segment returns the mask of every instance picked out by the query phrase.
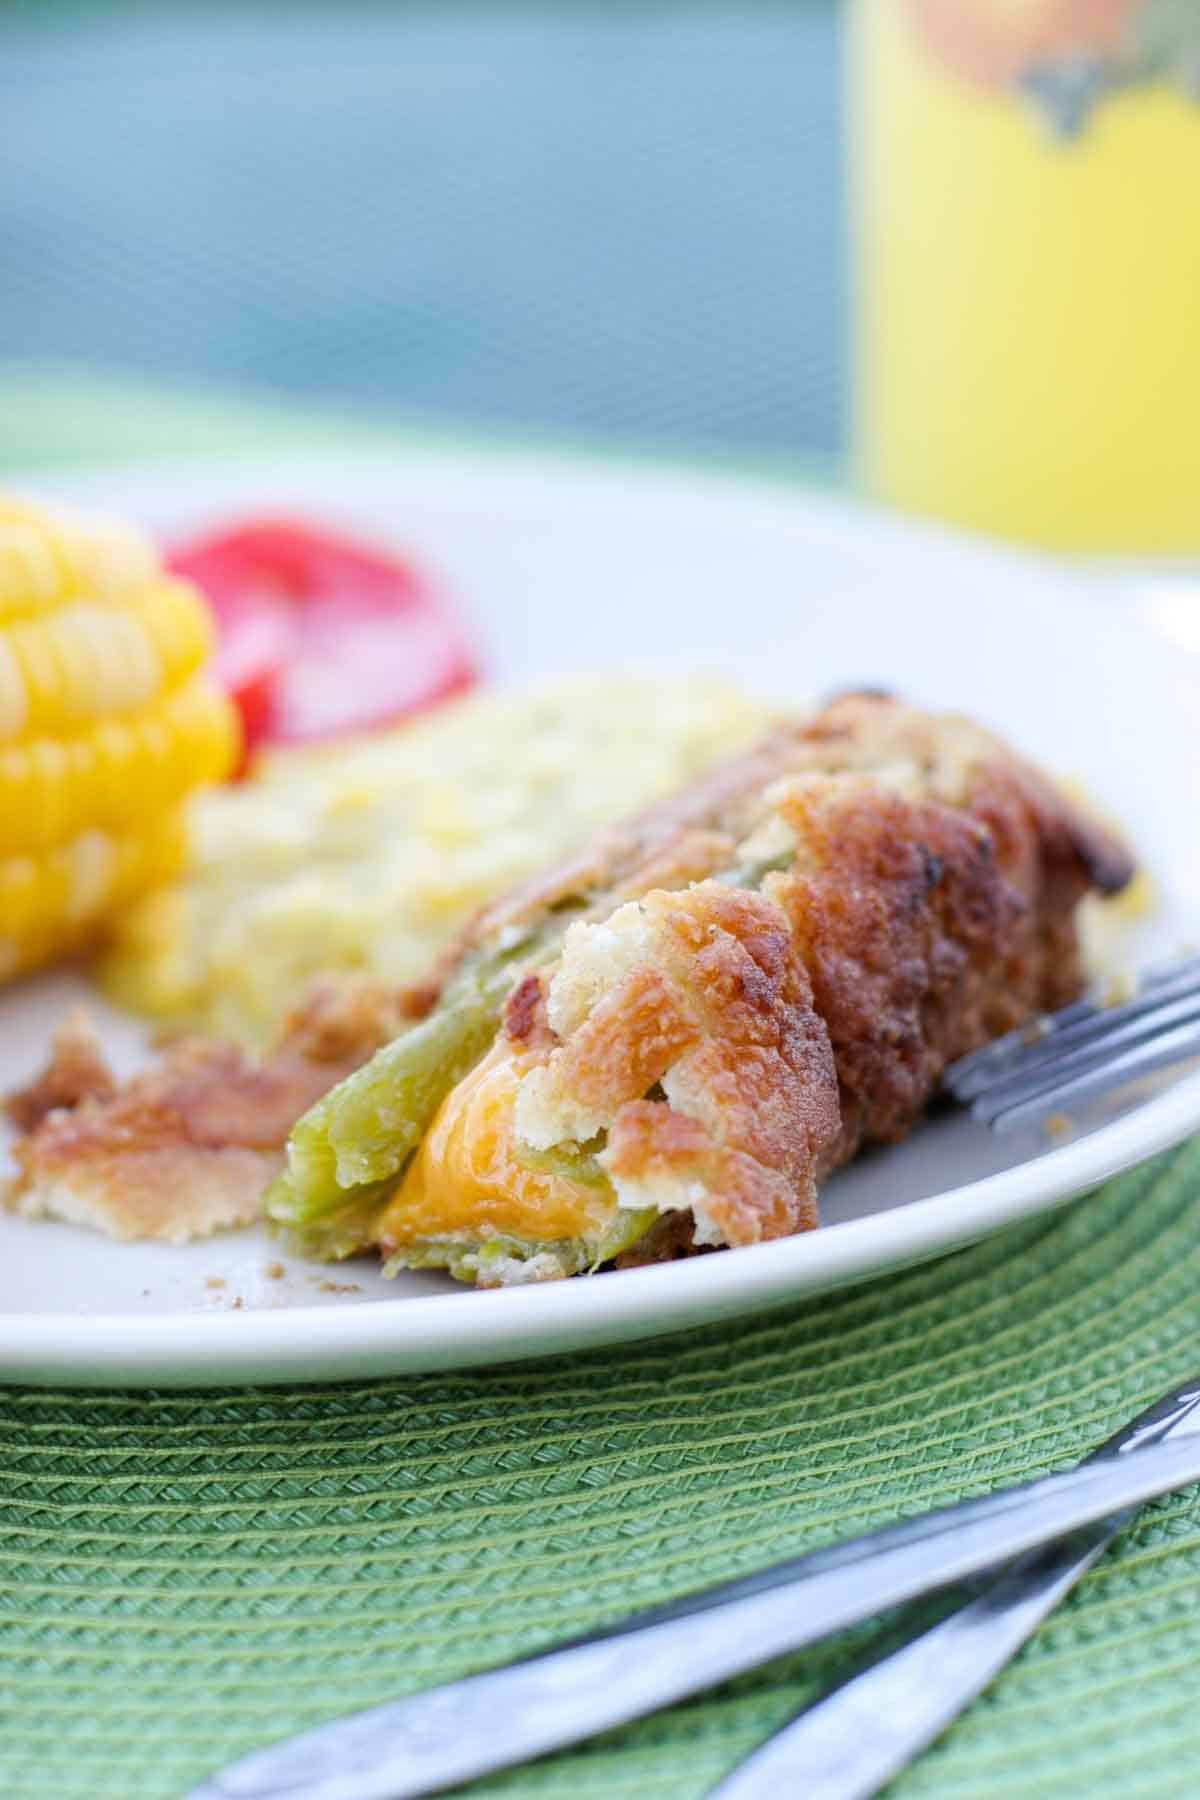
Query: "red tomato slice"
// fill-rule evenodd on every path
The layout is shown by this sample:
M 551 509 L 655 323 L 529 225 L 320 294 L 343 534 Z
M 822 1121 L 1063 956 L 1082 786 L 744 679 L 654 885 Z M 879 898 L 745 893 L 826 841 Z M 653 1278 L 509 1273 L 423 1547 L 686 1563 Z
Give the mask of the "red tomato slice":
M 387 724 L 469 686 L 479 674 L 474 655 L 453 613 L 410 565 L 372 548 L 289 519 L 255 521 L 179 546 L 167 555 L 170 568 L 196 582 L 212 604 L 220 632 L 215 671 L 241 709 L 248 744 L 309 742 Z
M 213 669 L 217 679 L 234 700 L 242 715 L 244 741 L 248 746 L 269 734 L 275 687 L 296 647 L 296 632 L 289 607 L 263 593 L 260 605 L 232 607 L 214 602 L 219 634 Z

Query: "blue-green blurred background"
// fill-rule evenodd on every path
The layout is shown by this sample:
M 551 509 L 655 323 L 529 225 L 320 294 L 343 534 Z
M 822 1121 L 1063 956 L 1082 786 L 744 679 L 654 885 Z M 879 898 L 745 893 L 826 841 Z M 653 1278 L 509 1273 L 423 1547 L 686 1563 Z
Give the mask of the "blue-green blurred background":
M 504 427 L 639 446 L 756 455 L 829 455 L 841 447 L 844 355 L 839 48 L 836 0 L 349 0 L 343 4 L 13 4 L 0 0 L 0 355 L 44 365 L 70 363 L 293 395 L 456 427 Z

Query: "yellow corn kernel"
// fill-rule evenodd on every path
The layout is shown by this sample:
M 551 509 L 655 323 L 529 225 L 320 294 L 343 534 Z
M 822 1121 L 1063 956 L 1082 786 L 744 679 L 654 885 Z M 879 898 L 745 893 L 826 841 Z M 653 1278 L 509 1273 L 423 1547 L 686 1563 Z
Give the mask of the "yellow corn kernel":
M 39 858 L 20 855 L 0 859 L 0 976 L 8 977 L 91 942 L 111 908 L 177 875 L 185 859 L 187 840 L 185 819 L 178 809 L 157 821 L 153 829 L 143 835 L 118 837 L 93 829 Z
M 49 616 L 11 625 L 7 637 L 24 681 L 28 730 L 75 731 L 105 715 L 134 711 L 147 705 L 166 683 L 161 659 L 140 620 L 131 613 L 84 599 L 67 600 Z
M 89 594 L 97 598 L 120 597 L 161 575 L 158 560 L 150 543 L 129 525 L 109 519 L 51 515 L 35 505 L 0 497 L 0 623 L 35 615 L 73 595 Z
M 4 636 L 0 634 L 0 741 L 12 739 L 24 730 L 28 722 L 28 705 L 23 672 L 11 645 Z
M 196 782 L 220 779 L 228 770 L 237 745 L 230 714 L 222 698 L 198 678 L 164 695 L 152 708 L 133 717 L 101 721 L 86 734 L 59 739 L 46 735 L 0 746 L 0 854 L 42 850 L 66 841 L 93 823 L 109 829 L 135 828 L 141 820 L 177 802 Z
M 59 539 L 68 565 L 70 591 L 121 601 L 140 586 L 162 576 L 160 562 L 152 546 L 143 535 L 123 522 L 109 519 L 73 521 Z
M 0 524 L 0 621 L 7 622 L 21 617 L 38 615 L 59 602 L 71 591 L 72 573 L 68 559 L 49 534 L 31 520 L 15 519 Z
M 182 802 L 197 784 L 224 778 L 235 764 L 240 746 L 235 714 L 227 698 L 207 685 L 202 671 L 213 641 L 209 615 L 198 592 L 163 571 L 151 546 L 135 531 L 113 523 L 53 517 L 34 504 L 0 497 L 0 977 L 23 970 L 94 940 L 115 907 L 178 872 L 186 847 Z
M 193 586 L 181 580 L 160 579 L 133 590 L 130 595 L 130 608 L 160 660 L 167 680 L 171 682 L 183 679 L 208 658 L 212 648 L 213 635 L 210 615 Z

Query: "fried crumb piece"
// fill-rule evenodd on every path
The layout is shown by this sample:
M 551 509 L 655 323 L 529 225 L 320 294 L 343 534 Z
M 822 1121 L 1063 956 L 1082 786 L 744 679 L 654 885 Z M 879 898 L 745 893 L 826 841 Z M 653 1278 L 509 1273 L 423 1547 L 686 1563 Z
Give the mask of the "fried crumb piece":
M 1070 1116 L 1061 1112 L 1055 1112 L 1048 1115 L 1044 1121 L 1043 1128 L 1046 1136 L 1052 1139 L 1057 1139 L 1071 1132 L 1074 1127 L 1074 1122 Z
M 227 1286 L 225 1278 L 218 1276 L 211 1276 L 206 1279 L 205 1287 L 212 1290 L 218 1290 L 223 1289 Z
M 78 1007 L 64 1017 L 54 1036 L 51 1061 L 32 1083 L 6 1096 L 3 1103 L 4 1113 L 23 1135 L 34 1131 L 51 1112 L 79 1105 L 85 1098 L 106 1099 L 114 1093 L 116 1083 L 102 1053 L 96 1031 L 86 1010 Z
M 286 1272 L 283 1264 L 278 1261 L 271 1261 L 265 1265 L 262 1272 L 264 1277 L 269 1280 L 276 1281 L 283 1279 Z
M 415 1017 L 428 1009 L 426 996 L 363 979 L 319 980 L 311 984 L 302 1001 L 286 1016 L 279 1041 L 292 1054 L 320 1064 L 356 1066 L 379 1046 L 391 1040 Z
M 321 1279 L 318 1283 L 319 1291 L 330 1294 L 344 1294 L 361 1292 L 361 1284 L 353 1283 L 341 1283 L 326 1279 Z
M 0 1190 L 0 1202 L 22 1217 L 56 1216 L 98 1228 L 119 1239 L 153 1239 L 176 1243 L 249 1222 L 259 1214 L 262 1191 L 279 1170 L 290 1128 L 310 1106 L 398 1030 L 402 1002 L 367 983 L 336 989 L 318 987 L 293 1015 L 274 1051 L 256 1062 L 234 1044 L 196 1038 L 178 1040 L 147 1069 L 119 1087 L 105 1065 L 86 1017 L 74 1014 L 58 1033 L 50 1068 L 8 1106 L 23 1134 L 11 1148 L 17 1175 Z
M 244 1307 L 244 1299 L 240 1296 L 236 1296 L 231 1304 L 231 1310 L 242 1310 Z

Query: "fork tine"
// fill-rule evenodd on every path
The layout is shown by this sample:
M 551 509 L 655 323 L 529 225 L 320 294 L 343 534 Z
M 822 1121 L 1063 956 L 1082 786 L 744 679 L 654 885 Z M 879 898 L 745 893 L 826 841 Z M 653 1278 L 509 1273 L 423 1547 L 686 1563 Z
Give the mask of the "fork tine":
M 977 1095 L 972 1105 L 972 1115 L 986 1124 L 1008 1108 L 1051 1087 L 1056 1087 L 1095 1067 L 1109 1063 L 1122 1051 L 1177 1027 L 1200 1020 L 1200 992 L 1178 999 L 1169 999 L 1136 1015 L 1113 1013 L 1102 1031 L 1092 1032 L 1084 1043 L 1071 1045 L 1053 1057 L 1031 1057 Z
M 943 1072 L 942 1084 L 953 1097 L 964 1102 L 983 1089 L 1021 1055 L 1029 1054 L 1045 1040 L 1050 1039 L 1074 1022 L 1095 1016 L 1101 1010 L 1094 1001 L 1080 1000 L 1055 1013 L 1027 1023 L 996 1039 L 953 1063 Z
M 1077 1002 L 1033 1026 L 1020 1029 L 952 1065 L 943 1075 L 943 1084 L 953 1097 L 964 1103 L 989 1090 L 1002 1079 L 1032 1071 L 1038 1065 L 1058 1060 L 1066 1051 L 1103 1039 L 1127 1020 L 1137 1020 L 1174 999 L 1200 994 L 1200 957 L 1149 972 L 1138 994 L 1121 1006 L 1105 1008 L 1088 1001 Z
M 1200 993 L 1200 960 L 1161 973 L 1152 985 L 1144 985 L 1132 999 L 1117 1007 L 1103 1007 L 1084 1001 L 1053 1015 L 1036 1029 L 1036 1036 L 1016 1034 L 1018 1043 L 1003 1056 L 964 1072 L 959 1064 L 951 1071 L 951 1092 L 964 1102 L 1006 1076 L 1010 1068 L 1014 1074 L 1060 1057 L 1067 1050 L 1107 1036 L 1112 1029 L 1126 1020 L 1141 1017 L 1172 999 Z
M 1056 1083 L 996 1114 L 990 1121 L 992 1128 L 1000 1133 L 1033 1123 L 1050 1113 L 1121 1085 L 1137 1077 L 1200 1055 L 1200 1022 L 1194 1022 L 1142 1041 L 1113 1060 L 1098 1060 L 1089 1070 L 1061 1083 Z

